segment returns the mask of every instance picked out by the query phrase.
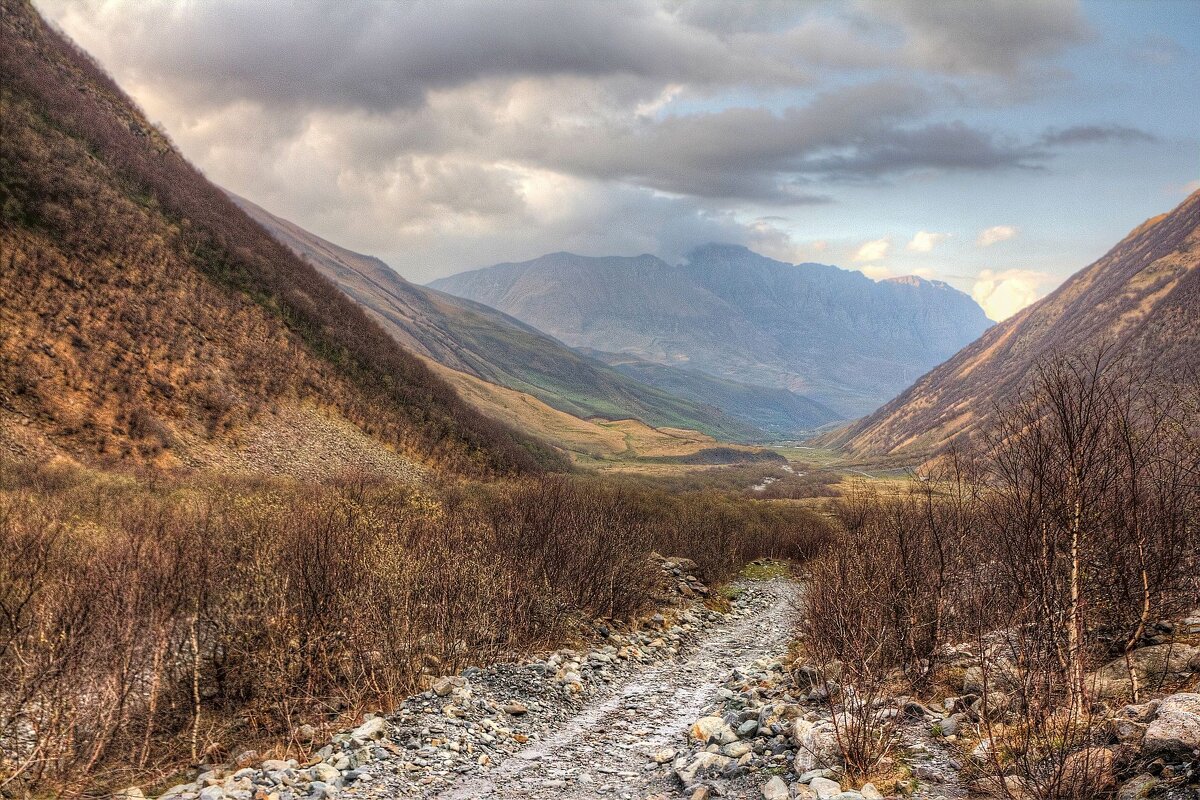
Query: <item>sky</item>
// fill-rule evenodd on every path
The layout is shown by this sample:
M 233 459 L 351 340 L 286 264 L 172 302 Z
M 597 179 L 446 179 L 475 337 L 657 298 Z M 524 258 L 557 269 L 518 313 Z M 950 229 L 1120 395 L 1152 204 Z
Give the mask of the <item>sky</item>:
M 565 250 L 590 255 L 655 254 L 675 264 L 703 242 L 733 242 L 782 261 L 831 263 L 879 279 L 908 273 L 945 281 L 974 296 L 993 320 L 1011 315 L 1099 257 L 1142 220 L 1172 208 L 1200 186 L 1200 3 L 1188 0 L 1075 3 L 1071 0 L 979 0 L 970 3 L 885 0 L 718 2 L 707 0 L 420 2 L 213 0 L 34 0 L 40 12 L 92 54 L 211 180 L 339 245 L 381 257 L 407 278 L 421 283 L 467 269 Z

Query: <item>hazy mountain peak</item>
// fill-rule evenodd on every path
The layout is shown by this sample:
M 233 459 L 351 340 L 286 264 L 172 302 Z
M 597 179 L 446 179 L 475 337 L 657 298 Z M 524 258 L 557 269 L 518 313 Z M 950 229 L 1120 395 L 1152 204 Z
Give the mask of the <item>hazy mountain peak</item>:
M 721 378 L 789 390 L 811 397 L 848 416 L 870 412 L 992 324 L 969 296 L 942 284 L 947 291 L 921 291 L 934 283 L 875 282 L 860 273 L 820 264 L 792 265 L 763 256 L 743 246 L 713 242 L 693 249 L 679 269 L 655 257 L 589 259 L 551 255 L 517 265 L 506 264 L 436 280 L 430 286 L 501 309 L 573 346 L 626 355 L 657 364 L 680 365 Z

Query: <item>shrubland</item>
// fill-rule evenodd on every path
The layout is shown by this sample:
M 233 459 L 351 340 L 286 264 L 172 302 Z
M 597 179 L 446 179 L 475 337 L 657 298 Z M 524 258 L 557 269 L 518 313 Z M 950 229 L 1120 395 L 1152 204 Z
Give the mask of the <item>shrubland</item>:
M 1044 361 L 1017 401 L 1000 410 L 985 440 L 969 451 L 951 450 L 903 491 L 884 494 L 863 487 L 834 503 L 839 530 L 827 551 L 809 563 L 802 640 L 807 658 L 840 682 L 842 691 L 829 697 L 847 767 L 869 775 L 889 752 L 891 720 L 878 713 L 880 697 L 907 694 L 950 701 L 966 713 L 965 739 L 984 744 L 967 763 L 998 797 L 1056 800 L 1106 797 L 1114 792 L 1114 767 L 1108 720 L 1123 701 L 1139 702 L 1181 685 L 1172 671 L 1148 669 L 1140 648 L 1163 641 L 1158 624 L 1200 605 L 1200 420 L 1195 392 L 1175 384 L 1169 391 L 1151 371 L 1101 352 L 1093 356 L 1063 356 Z
M 500 482 L 409 486 L 349 475 L 320 484 L 201 475 L 171 478 L 151 472 L 141 477 L 76 468 L 7 463 L 0 466 L 0 739 L 7 748 L 0 785 L 42 785 L 68 792 L 168 772 L 179 763 L 225 757 L 236 743 L 263 742 L 279 751 L 300 746 L 287 738 L 300 722 L 332 724 L 350 711 L 387 709 L 435 675 L 565 641 L 596 618 L 630 619 L 654 606 L 659 572 L 648 557 L 653 551 L 692 558 L 708 581 L 721 581 L 754 557 L 803 559 L 819 551 L 827 526 L 822 518 L 796 506 L 750 502 L 715 492 L 676 494 L 582 477 L 555 476 Z

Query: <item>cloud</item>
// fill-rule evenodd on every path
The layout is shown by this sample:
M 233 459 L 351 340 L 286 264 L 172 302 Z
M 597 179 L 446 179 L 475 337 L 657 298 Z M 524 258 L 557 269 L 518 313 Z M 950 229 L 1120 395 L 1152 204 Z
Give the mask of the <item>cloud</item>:
M 978 245 L 982 247 L 988 247 L 1003 241 L 1009 240 L 1015 237 L 1018 233 L 1018 228 L 1011 225 L 998 225 L 986 229 L 981 232 L 976 240 Z
M 949 237 L 949 234 L 944 233 L 928 232 L 923 230 L 917 232 L 906 246 L 905 249 L 911 252 L 926 253 L 931 252 L 937 244 Z
M 859 247 L 854 256 L 854 261 L 859 262 L 871 262 L 881 260 L 887 256 L 891 245 L 890 238 L 883 238 L 866 242 Z
M 1079 125 L 1060 129 L 1052 129 L 1045 132 L 1040 139 L 1042 143 L 1049 146 L 1062 145 L 1075 145 L 1113 142 L 1121 144 L 1146 143 L 1158 142 L 1158 137 L 1144 130 L 1121 125 Z
M 1030 305 L 1043 295 L 1042 287 L 1054 279 L 1046 273 L 1029 270 L 1016 269 L 997 272 L 986 268 L 977 277 L 971 291 L 972 297 L 983 309 L 988 317 L 997 322 L 1002 321 Z
M 413 278 L 570 247 L 592 253 L 652 251 L 666 257 L 711 239 L 749 244 L 800 259 L 820 250 L 793 241 L 787 230 L 804 208 L 837 202 L 860 185 L 882 187 L 948 174 L 1046 170 L 1060 148 L 1104 140 L 1137 141 L 1137 132 L 1114 125 L 1078 126 L 1017 135 L 993 128 L 996 114 L 971 117 L 973 107 L 1031 75 L 1088 34 L 1073 2 L 1020 0 L 1020 14 L 999 0 L 944 5 L 902 0 L 724 2 L 720 0 L 614 0 L 610 2 L 448 0 L 434 4 L 328 0 L 180 3 L 169 0 L 35 0 L 40 10 L 93 53 L 206 174 L 230 189 L 341 244 L 378 253 Z M 774 213 L 794 215 L 788 222 L 746 222 Z M 832 235 L 810 229 L 806 241 Z
M 1091 34 L 1077 0 L 974 0 L 970 2 L 929 2 L 925 0 L 871 0 L 869 6 L 881 16 L 896 22 L 907 33 L 904 52 L 910 62 L 924 68 L 952 72 L 1015 75 L 1030 65 L 1089 39 Z
M 872 265 L 859 268 L 859 271 L 869 278 L 876 281 L 881 281 L 895 276 L 895 274 L 889 267 L 882 265 Z

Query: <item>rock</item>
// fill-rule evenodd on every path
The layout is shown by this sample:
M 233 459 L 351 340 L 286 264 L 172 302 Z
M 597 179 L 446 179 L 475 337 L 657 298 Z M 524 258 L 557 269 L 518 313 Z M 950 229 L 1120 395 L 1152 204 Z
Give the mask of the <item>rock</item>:
M 859 790 L 859 792 L 865 800 L 884 800 L 884 795 L 875 787 L 873 783 L 865 783 Z
M 750 742 L 744 741 L 737 741 L 724 746 L 721 749 L 722 754 L 734 759 L 739 759 L 743 756 L 752 751 L 753 747 Z
M 979 761 L 987 761 L 991 756 L 994 746 L 991 738 L 983 738 L 970 753 L 971 757 Z
M 834 797 L 841 793 L 841 787 L 837 782 L 823 777 L 816 777 L 808 784 L 808 788 L 821 800 Z
M 203 789 L 199 794 L 199 800 L 224 800 L 226 795 L 222 787 L 218 786 L 210 786 Z
M 728 744 L 738 740 L 738 736 L 722 718 L 717 716 L 708 716 L 698 719 L 691 727 L 690 734 L 693 739 L 702 743 Z
M 1117 794 L 1117 800 L 1144 800 L 1149 797 L 1154 790 L 1160 783 L 1159 779 L 1149 774 L 1141 774 L 1123 783 L 1120 787 Z
M 674 760 L 678 752 L 673 748 L 667 748 L 658 751 L 651 755 L 651 760 L 658 764 L 664 764 Z
M 758 723 L 757 719 L 751 719 L 740 724 L 736 732 L 739 739 L 753 738 L 758 729 Z
M 513 701 L 503 706 L 503 710 L 507 713 L 513 716 L 520 716 L 525 714 L 529 711 L 525 704 L 518 701 Z
M 711 796 L 711 791 L 706 787 L 702 786 L 696 788 L 694 792 L 690 796 L 689 800 L 710 800 Z
M 790 794 L 787 784 L 778 776 L 774 776 L 765 784 L 760 788 L 763 800 L 789 800 Z
M 1166 753 L 1188 756 L 1194 751 L 1200 751 L 1200 693 L 1179 693 L 1164 698 L 1158 705 L 1155 718 L 1147 726 L 1143 740 L 1144 752 L 1149 755 Z
M 246 750 L 237 755 L 233 763 L 238 767 L 245 767 L 260 760 L 258 752 L 253 750 Z
M 1096 792 L 1106 792 L 1115 785 L 1114 754 L 1110 748 L 1100 747 L 1088 747 L 1070 754 L 1064 760 L 1062 770 L 1062 779 L 1065 785 L 1076 791 L 1085 790 Z
M 1166 643 L 1139 648 L 1130 654 L 1130 660 L 1143 691 L 1152 690 L 1163 684 L 1181 681 L 1186 673 L 1200 671 L 1200 647 L 1177 643 Z M 1125 658 L 1120 656 L 1089 675 L 1087 679 L 1091 694 L 1097 699 L 1120 699 L 1132 696 L 1132 686 Z
M 381 717 L 375 717 L 365 721 L 363 724 L 356 728 L 351 733 L 351 737 L 363 742 L 377 740 L 383 738 L 387 730 L 387 723 L 385 719 Z
M 816 724 L 797 718 L 793 723 L 793 740 L 797 750 L 793 766 L 797 774 L 807 773 L 815 769 L 830 767 L 840 763 L 841 757 L 840 751 L 830 723 Z
M 685 766 L 676 771 L 677 776 L 685 788 L 692 786 L 707 778 L 718 776 L 735 762 L 731 759 L 716 753 L 700 752 Z
M 311 742 L 316 738 L 317 734 L 316 730 L 311 724 L 302 724 L 296 729 L 295 736 L 298 742 L 306 744 Z
M 331 765 L 324 762 L 319 762 L 308 769 L 313 780 L 328 783 L 335 781 L 340 777 L 340 772 Z
M 144 800 L 145 795 L 139 786 L 131 786 L 114 793 L 112 796 L 113 800 Z

